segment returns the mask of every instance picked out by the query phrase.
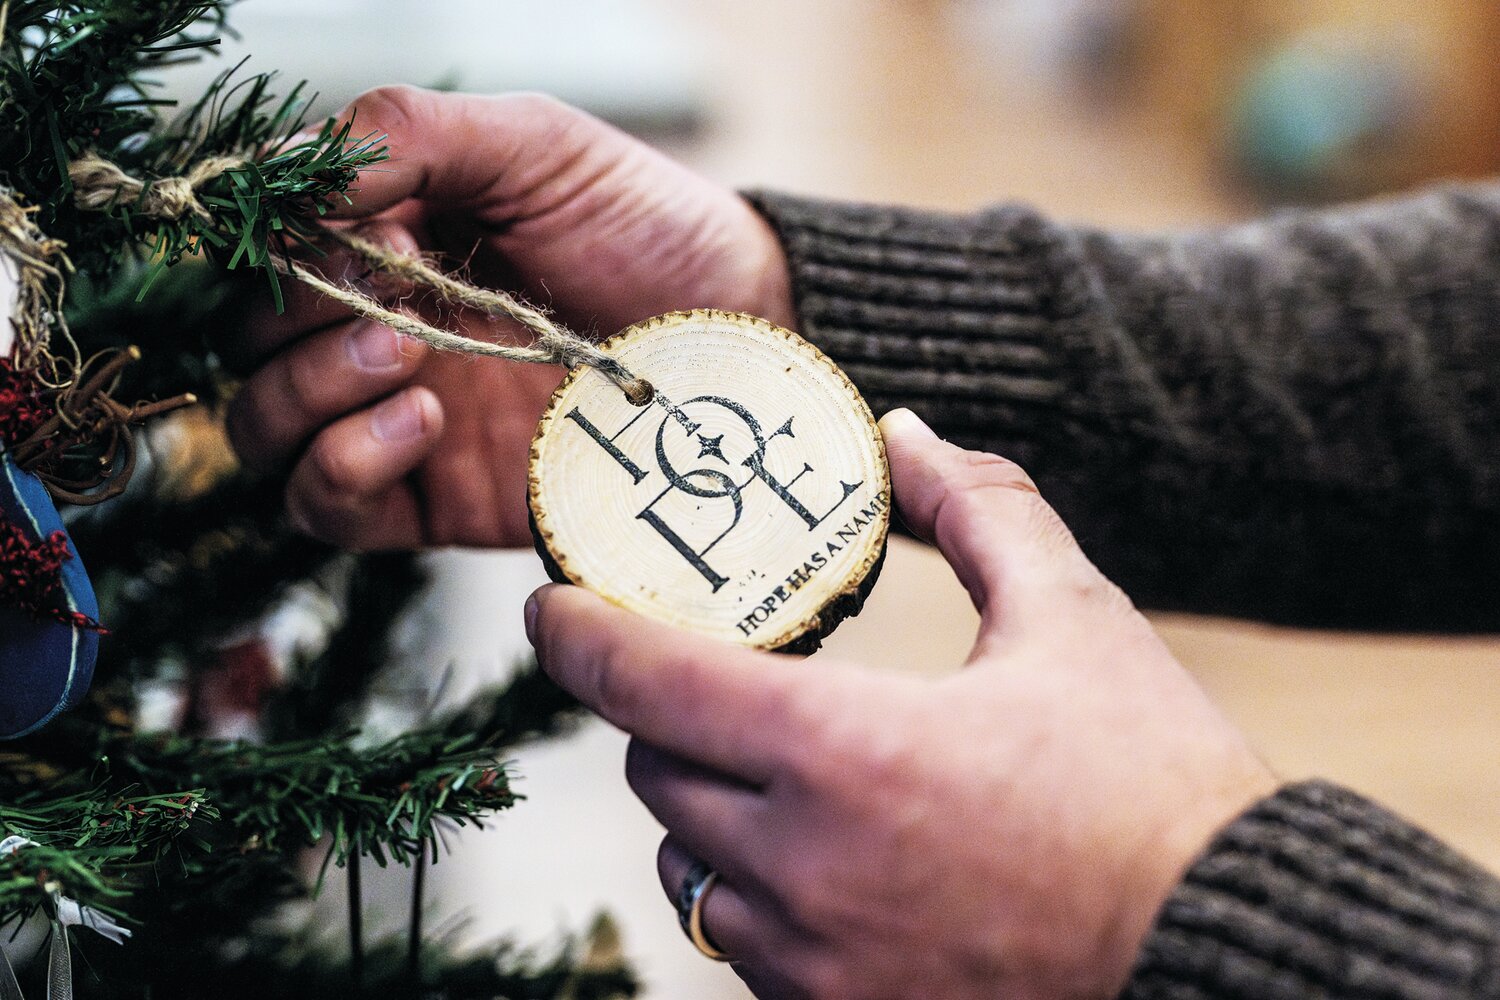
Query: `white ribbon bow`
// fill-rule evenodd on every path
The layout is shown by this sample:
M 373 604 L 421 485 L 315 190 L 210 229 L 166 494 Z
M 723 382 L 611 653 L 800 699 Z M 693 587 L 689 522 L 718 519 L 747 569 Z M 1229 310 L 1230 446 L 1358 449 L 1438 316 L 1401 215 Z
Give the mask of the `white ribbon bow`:
M 54 889 L 51 893 L 52 905 L 52 940 L 49 950 L 49 967 L 47 981 L 47 1000 L 73 1000 L 71 958 L 66 928 L 72 926 L 84 926 L 120 945 L 132 932 L 101 912 L 62 895 Z M 0 949 L 0 1000 L 24 1000 L 8 957 Z M 12 835 L 0 840 L 0 859 L 24 847 L 35 845 L 35 841 L 19 835 Z
M 82 926 L 90 929 L 117 944 L 121 944 L 132 935 L 132 931 L 116 922 L 110 917 L 91 907 L 79 903 L 71 898 L 58 894 L 54 896 L 57 921 L 65 927 Z M 36 845 L 35 841 L 19 835 L 12 835 L 0 840 L 0 858 L 6 857 L 22 847 Z

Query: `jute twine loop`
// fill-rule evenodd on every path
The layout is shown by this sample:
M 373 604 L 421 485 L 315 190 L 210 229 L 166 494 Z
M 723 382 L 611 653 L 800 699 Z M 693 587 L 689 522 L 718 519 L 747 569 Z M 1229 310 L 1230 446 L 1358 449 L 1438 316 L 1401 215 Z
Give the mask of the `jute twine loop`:
M 53 328 L 59 328 L 67 336 L 61 308 L 68 273 L 71 269 L 62 241 L 46 236 L 34 222 L 35 208 L 24 207 L 14 192 L 0 186 L 0 252 L 14 264 L 18 289 L 12 315 L 0 317 L 0 322 L 10 322 L 16 335 L 13 354 L 23 368 L 50 369 L 49 343 Z M 44 378 L 50 378 L 54 373 L 40 370 Z
M 88 153 L 69 163 L 69 177 L 75 189 L 75 201 L 79 208 L 98 211 L 107 210 L 122 202 L 134 203 L 136 211 L 152 217 L 175 220 L 191 214 L 206 222 L 212 221 L 212 215 L 196 196 L 200 189 L 229 170 L 244 165 L 245 159 L 238 157 L 208 157 L 194 164 L 186 174 L 145 181 L 131 176 L 115 164 L 93 153 Z
M 480 288 L 443 271 L 421 257 L 403 254 L 342 230 L 324 230 L 324 236 L 356 253 L 369 267 L 408 286 L 431 289 L 445 302 L 516 322 L 533 336 L 529 346 L 508 345 L 472 338 L 429 323 L 405 311 L 387 307 L 369 293 L 347 283 L 335 282 L 296 260 L 278 255 L 277 262 L 298 280 L 357 313 L 440 350 L 531 363 L 592 367 L 619 386 L 633 405 L 646 405 L 653 397 L 653 388 L 588 340 L 557 323 L 544 312 L 502 291 Z M 197 198 L 197 191 L 227 170 L 246 162 L 232 157 L 210 157 L 192 166 L 185 175 L 146 182 L 129 176 L 120 167 L 94 154 L 87 154 L 69 165 L 78 207 L 91 210 L 106 210 L 125 198 L 133 199 L 139 212 L 153 217 L 175 219 L 189 213 L 210 222 L 213 217 Z
M 11 315 L 0 315 L 0 323 L 10 323 L 16 335 L 9 359 L 19 371 L 33 376 L 41 387 L 51 414 L 23 440 L 1 442 L 21 469 L 36 475 L 56 499 L 80 505 L 96 504 L 123 491 L 135 466 L 135 447 L 129 425 L 196 401 L 191 393 L 161 402 L 125 406 L 112 398 L 122 369 L 140 356 L 135 348 L 106 351 L 85 362 L 70 334 L 62 311 L 67 276 L 72 269 L 63 241 L 47 236 L 34 222 L 35 207 L 25 207 L 16 194 L 0 186 L 0 256 L 15 267 L 17 296 Z M 93 446 L 96 463 L 82 468 L 68 457 L 84 446 Z M 71 357 L 53 354 L 52 334 L 59 333 L 71 351 Z
M 329 231 L 327 236 L 358 254 L 373 270 L 400 278 L 408 284 L 433 289 L 444 301 L 471 308 L 493 317 L 513 319 L 533 335 L 533 343 L 526 347 L 497 344 L 465 337 L 414 321 L 426 329 L 412 335 L 439 348 L 502 358 L 525 363 L 558 364 L 571 369 L 581 366 L 592 367 L 616 383 L 634 405 L 646 405 L 654 395 L 649 383 L 631 374 L 619 361 L 604 353 L 592 342 L 556 323 L 548 315 L 503 291 L 482 288 L 452 277 L 418 256 L 405 255 L 344 231 Z

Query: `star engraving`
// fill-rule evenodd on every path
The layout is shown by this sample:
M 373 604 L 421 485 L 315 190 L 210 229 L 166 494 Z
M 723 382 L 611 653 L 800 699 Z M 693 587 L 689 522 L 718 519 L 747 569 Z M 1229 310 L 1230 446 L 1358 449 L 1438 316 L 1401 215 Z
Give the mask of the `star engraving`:
M 723 434 L 711 437 L 700 433 L 698 437 L 700 444 L 700 450 L 699 459 L 710 456 L 715 457 L 727 464 L 727 460 L 722 451 Z

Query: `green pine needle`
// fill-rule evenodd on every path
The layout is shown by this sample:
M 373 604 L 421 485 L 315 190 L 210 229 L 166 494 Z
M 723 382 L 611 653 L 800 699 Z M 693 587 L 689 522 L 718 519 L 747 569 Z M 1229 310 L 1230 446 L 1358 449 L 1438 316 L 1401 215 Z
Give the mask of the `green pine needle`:
M 308 933 L 288 930 L 285 907 L 309 896 L 299 866 L 308 844 L 326 847 L 325 867 L 347 862 L 356 848 L 381 865 L 437 858 L 441 829 L 478 823 L 519 801 L 503 753 L 517 741 L 555 733 L 576 716 L 577 704 L 534 669 L 455 716 L 381 744 L 357 744 L 347 727 L 362 696 L 395 648 L 391 630 L 423 585 L 410 557 L 344 555 L 293 533 L 281 515 L 281 481 L 239 474 L 196 496 L 167 498 L 142 487 L 69 523 L 115 633 L 102 644 L 92 699 L 45 731 L 0 750 L 0 836 L 16 833 L 36 842 L 0 859 L 0 924 L 33 914 L 53 889 L 131 922 L 136 934 L 125 948 L 79 933 L 73 943 L 97 974 L 83 992 L 100 1000 L 166 1000 L 214 991 L 225 997 L 351 995 L 346 961 L 313 948 Z M 327 213 L 345 200 L 360 171 L 386 158 L 382 137 L 333 120 L 309 126 L 305 85 L 274 94 L 275 77 L 234 66 L 219 74 L 200 101 L 180 112 L 159 96 L 158 71 L 214 53 L 231 0 L 0 0 L 0 184 L 37 209 L 36 221 L 48 235 L 65 241 L 74 266 L 65 307 L 83 356 L 130 343 L 146 349 L 120 391 L 164 398 L 189 389 L 218 404 L 234 391 L 236 358 L 216 340 L 249 281 L 265 281 L 280 308 L 279 259 L 314 242 Z M 143 680 L 172 679 L 191 692 L 194 674 L 214 665 L 222 638 L 255 621 L 299 580 L 323 588 L 345 615 L 323 651 L 295 665 L 287 688 L 267 695 L 264 745 L 133 733 L 119 696 Z M 393 995 L 418 987 L 434 998 L 511 997 L 532 1000 L 602 1000 L 635 992 L 629 970 L 572 946 L 545 960 L 511 947 L 458 956 L 448 940 L 430 941 L 417 957 L 380 942 L 368 953 L 368 995 Z M 240 160 L 198 188 L 199 212 L 162 220 L 125 197 L 101 211 L 81 211 L 75 203 L 67 165 L 87 152 L 103 157 L 144 183 L 182 175 L 207 157 Z
M 70 244 L 76 265 L 103 275 L 134 252 L 148 256 L 154 270 L 138 293 L 144 295 L 164 270 L 188 256 L 209 253 L 229 267 L 249 266 L 264 271 L 280 308 L 277 256 L 312 241 L 332 201 L 343 197 L 361 169 L 383 160 L 386 154 L 379 134 L 354 135 L 351 122 L 325 122 L 314 132 L 303 135 L 306 100 L 302 83 L 279 99 L 271 91 L 274 74 L 241 74 L 242 63 L 220 74 L 200 101 L 170 122 L 162 116 L 169 103 L 152 97 L 151 72 L 213 47 L 223 26 L 223 4 L 184 0 L 72 3 L 11 0 L 4 38 L 0 40 L 0 181 L 40 207 L 43 229 Z M 206 157 L 242 157 L 245 162 L 210 182 L 198 197 L 211 217 L 189 213 L 176 220 L 148 217 L 132 199 L 122 199 L 103 213 L 80 211 L 73 205 L 67 163 L 88 151 L 99 154 L 145 182 L 181 174 L 191 163 Z

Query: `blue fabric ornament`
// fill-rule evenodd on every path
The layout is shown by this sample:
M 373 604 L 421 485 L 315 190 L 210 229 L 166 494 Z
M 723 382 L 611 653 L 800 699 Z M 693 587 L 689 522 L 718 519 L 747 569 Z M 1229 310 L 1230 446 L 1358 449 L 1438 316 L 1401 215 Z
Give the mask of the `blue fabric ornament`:
M 14 739 L 34 733 L 62 712 L 76 707 L 87 693 L 96 659 L 99 637 L 97 630 L 82 624 L 39 618 L 20 608 L 0 606 L 0 739 Z M 20 469 L 5 450 L 0 447 L 0 519 L 16 524 L 27 537 L 37 542 L 64 528 L 56 507 L 39 478 Z M 66 544 L 71 558 L 62 562 L 60 572 L 65 605 L 63 611 L 96 622 L 100 610 L 88 575 L 70 538 Z

